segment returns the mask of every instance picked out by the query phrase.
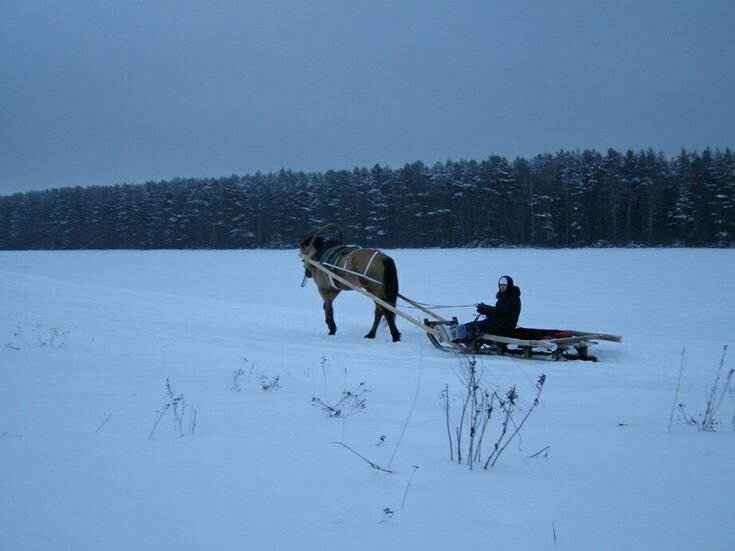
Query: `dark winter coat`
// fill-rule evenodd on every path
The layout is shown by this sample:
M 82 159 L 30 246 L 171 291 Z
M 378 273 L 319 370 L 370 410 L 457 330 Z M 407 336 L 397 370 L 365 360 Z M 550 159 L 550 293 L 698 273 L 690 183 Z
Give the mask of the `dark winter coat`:
M 513 280 L 510 276 L 504 275 L 508 282 L 507 288 L 503 293 L 499 290 L 496 296 L 496 306 L 490 306 L 481 302 L 477 307 L 478 312 L 486 317 L 476 323 L 484 332 L 492 334 L 502 334 L 511 331 L 516 327 L 521 311 L 520 288 L 514 285 Z

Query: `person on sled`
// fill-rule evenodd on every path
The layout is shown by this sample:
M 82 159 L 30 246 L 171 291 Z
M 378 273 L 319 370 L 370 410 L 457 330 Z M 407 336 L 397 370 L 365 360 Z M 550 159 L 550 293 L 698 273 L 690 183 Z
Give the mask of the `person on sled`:
M 515 329 L 521 312 L 520 288 L 514 285 L 513 279 L 506 274 L 498 279 L 498 289 L 495 306 L 486 305 L 483 301 L 475 306 L 479 315 L 484 316 L 484 319 L 480 319 L 461 325 L 452 328 L 452 342 L 471 342 L 483 334 L 503 335 Z

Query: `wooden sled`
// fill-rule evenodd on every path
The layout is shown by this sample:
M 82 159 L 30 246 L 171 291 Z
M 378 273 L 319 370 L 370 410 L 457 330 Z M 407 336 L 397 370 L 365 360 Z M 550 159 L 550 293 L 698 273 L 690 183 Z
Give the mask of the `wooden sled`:
M 428 339 L 437 349 L 449 352 L 483 355 L 513 355 L 527 359 L 538 357 L 553 360 L 572 360 L 597 361 L 597 358 L 589 353 L 590 346 L 600 341 L 621 342 L 623 337 L 601 333 L 571 330 L 518 328 L 504 335 L 483 334 L 468 342 L 452 342 L 446 327 L 457 324 L 457 318 L 450 321 L 437 321 L 423 320 L 426 325 L 435 329 L 434 333 L 427 332 Z

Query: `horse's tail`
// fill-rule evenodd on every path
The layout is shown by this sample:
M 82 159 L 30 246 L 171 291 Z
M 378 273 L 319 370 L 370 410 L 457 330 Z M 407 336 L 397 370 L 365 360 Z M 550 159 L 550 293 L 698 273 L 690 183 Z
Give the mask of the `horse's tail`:
M 383 261 L 384 265 L 384 269 L 385 301 L 395 307 L 399 290 L 397 271 L 395 264 L 392 258 L 386 256 Z

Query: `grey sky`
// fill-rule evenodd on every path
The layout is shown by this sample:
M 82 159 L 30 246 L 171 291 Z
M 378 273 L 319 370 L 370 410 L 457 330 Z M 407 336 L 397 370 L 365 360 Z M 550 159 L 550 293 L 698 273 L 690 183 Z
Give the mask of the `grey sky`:
M 131 183 L 190 176 L 221 176 L 287 169 L 317 171 L 383 164 L 397 168 L 407 162 L 486 158 L 490 154 L 527 157 L 563 149 L 656 149 L 673 156 L 681 149 L 735 147 L 735 1 L 651 0 L 569 1 L 300 0 L 210 1 L 0 0 L 0 194 L 62 186 Z

